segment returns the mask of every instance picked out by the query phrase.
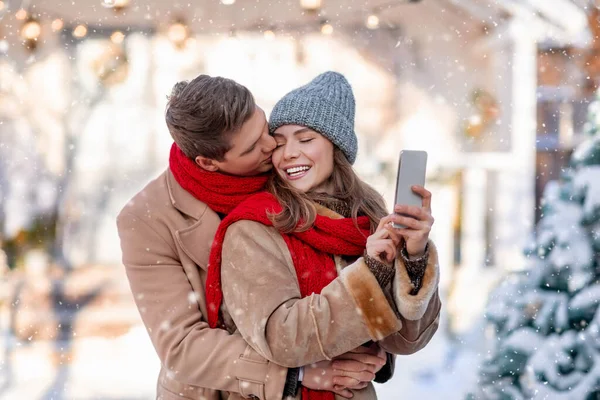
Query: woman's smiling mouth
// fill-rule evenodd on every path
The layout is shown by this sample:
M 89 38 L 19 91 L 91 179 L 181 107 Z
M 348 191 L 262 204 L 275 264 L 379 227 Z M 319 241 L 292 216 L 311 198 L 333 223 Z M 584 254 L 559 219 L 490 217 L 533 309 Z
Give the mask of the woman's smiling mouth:
M 297 179 L 305 175 L 309 171 L 311 167 L 307 165 L 302 165 L 300 166 L 296 166 L 284 169 L 284 170 L 289 178 L 290 179 Z

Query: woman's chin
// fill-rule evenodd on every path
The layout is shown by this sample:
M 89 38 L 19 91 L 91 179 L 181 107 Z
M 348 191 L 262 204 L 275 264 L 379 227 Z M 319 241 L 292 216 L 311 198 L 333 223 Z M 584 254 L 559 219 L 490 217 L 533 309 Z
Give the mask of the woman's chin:
M 295 182 L 291 181 L 290 183 L 289 181 L 290 186 L 291 186 L 298 191 L 302 193 L 306 193 L 309 189 L 304 185 L 300 184 L 299 182 Z

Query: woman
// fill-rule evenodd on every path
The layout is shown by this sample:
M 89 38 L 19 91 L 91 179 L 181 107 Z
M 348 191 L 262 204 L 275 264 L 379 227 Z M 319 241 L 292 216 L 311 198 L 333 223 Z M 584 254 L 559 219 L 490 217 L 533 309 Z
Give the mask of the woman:
M 281 365 L 293 368 L 333 358 L 370 340 L 391 354 L 409 354 L 422 348 L 436 331 L 441 307 L 437 290 L 439 270 L 435 248 L 427 239 L 433 221 L 430 210 L 430 193 L 423 188 L 414 189 L 424 197 L 423 208 L 396 206 L 394 211 L 412 216 L 387 215 L 382 197 L 356 176 L 351 166 L 355 159 L 357 148 L 354 130 L 354 99 L 351 87 L 342 75 L 328 71 L 306 85 L 289 93 L 277 103 L 270 118 L 270 129 L 278 145 L 272 156 L 275 172 L 269 181 L 268 192 L 251 197 L 224 219 L 215 237 L 206 285 L 210 326 L 215 327 L 220 323 L 232 331 L 238 329 L 249 344 L 263 356 Z M 303 388 L 290 396 L 305 399 L 335 399 L 333 393 L 313 391 Z M 376 399 L 371 383 L 354 392 L 354 399 Z M 391 229 L 392 222 L 406 225 L 405 229 Z

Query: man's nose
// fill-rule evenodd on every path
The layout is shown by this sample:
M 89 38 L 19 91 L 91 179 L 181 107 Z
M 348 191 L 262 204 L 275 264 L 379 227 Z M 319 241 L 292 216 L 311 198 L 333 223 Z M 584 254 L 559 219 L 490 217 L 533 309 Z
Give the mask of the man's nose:
M 265 148 L 264 152 L 268 153 L 273 151 L 276 147 L 276 141 L 271 135 L 267 134 L 267 137 L 265 143 Z

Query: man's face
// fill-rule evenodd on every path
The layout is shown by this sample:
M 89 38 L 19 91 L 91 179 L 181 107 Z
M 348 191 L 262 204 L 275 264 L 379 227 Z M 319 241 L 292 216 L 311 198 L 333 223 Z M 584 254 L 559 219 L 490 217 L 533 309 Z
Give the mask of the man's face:
M 274 138 L 269 133 L 268 124 L 263 110 L 257 107 L 254 114 L 247 122 L 243 124 L 240 130 L 231 136 L 231 149 L 225 155 L 223 161 L 213 161 L 220 172 L 232 175 L 245 176 L 252 176 L 267 172 L 272 169 L 271 155 L 276 145 Z

